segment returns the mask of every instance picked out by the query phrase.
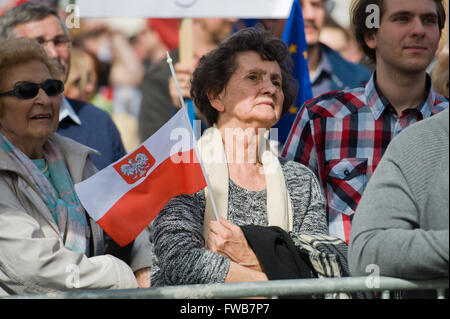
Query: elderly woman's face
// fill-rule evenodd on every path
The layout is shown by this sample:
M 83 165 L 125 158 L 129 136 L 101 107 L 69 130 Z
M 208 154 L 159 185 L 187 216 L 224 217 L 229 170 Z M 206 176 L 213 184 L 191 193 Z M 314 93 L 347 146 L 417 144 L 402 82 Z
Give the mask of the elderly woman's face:
M 258 53 L 251 51 L 247 51 L 238 54 L 236 58 L 237 68 L 231 77 L 225 88 L 216 99 L 211 100 L 211 104 L 219 111 L 218 125 L 228 123 L 232 126 L 264 128 L 268 128 L 274 125 L 280 118 L 284 99 L 284 95 L 282 89 L 282 76 L 280 68 L 276 61 L 272 61 L 262 60 Z
M 48 96 L 41 87 L 38 93 L 34 98 L 26 99 L 21 99 L 14 96 L 7 96 L 1 97 L 1 103 L 0 130 L 11 142 L 17 146 L 22 145 L 38 144 L 43 142 L 55 132 L 58 126 L 59 120 L 59 110 L 62 96 L 59 94 L 55 96 Z M 41 83 L 49 79 L 53 78 L 45 64 L 39 61 L 34 60 L 18 65 L 9 67 L 3 70 L 4 77 L 0 80 L 0 91 L 1 93 L 13 90 L 15 86 L 21 82 Z
M 92 57 L 91 58 L 88 54 L 84 54 L 82 60 L 83 58 L 83 68 L 76 69 L 72 68 L 69 74 L 64 93 L 66 97 L 83 101 L 88 102 L 93 98 L 96 92 L 98 79 L 95 67 L 95 63 Z

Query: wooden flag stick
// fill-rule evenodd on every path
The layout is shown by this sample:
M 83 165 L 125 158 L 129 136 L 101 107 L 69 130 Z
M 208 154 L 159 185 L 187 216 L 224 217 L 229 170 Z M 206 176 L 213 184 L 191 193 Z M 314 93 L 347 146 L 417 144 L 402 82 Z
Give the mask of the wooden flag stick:
M 181 22 L 179 33 L 179 52 L 180 62 L 184 64 L 193 67 L 194 55 L 193 31 L 193 22 L 192 18 L 184 18 Z

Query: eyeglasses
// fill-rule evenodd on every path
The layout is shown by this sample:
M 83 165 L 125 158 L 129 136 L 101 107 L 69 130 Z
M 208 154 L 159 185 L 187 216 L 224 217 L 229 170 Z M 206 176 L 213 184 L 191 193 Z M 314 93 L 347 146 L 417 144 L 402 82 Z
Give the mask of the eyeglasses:
M 12 90 L 4 93 L 0 93 L 0 97 L 9 96 L 14 96 L 20 99 L 31 99 L 37 96 L 41 87 L 48 96 L 55 96 L 62 93 L 64 90 L 64 83 L 60 80 L 54 79 L 50 79 L 41 83 L 23 82 L 17 83 Z

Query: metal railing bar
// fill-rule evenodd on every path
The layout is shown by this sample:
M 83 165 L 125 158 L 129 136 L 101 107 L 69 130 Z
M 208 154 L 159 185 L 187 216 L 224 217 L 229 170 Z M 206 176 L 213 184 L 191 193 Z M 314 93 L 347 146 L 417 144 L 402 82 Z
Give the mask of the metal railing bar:
M 75 290 L 35 295 L 20 295 L 4 297 L 10 299 L 127 299 L 198 299 L 221 298 L 236 298 L 266 296 L 314 295 L 338 292 L 350 292 L 406 290 L 443 290 L 449 287 L 449 279 L 425 280 L 409 280 L 387 277 L 379 277 L 379 285 L 372 287 L 367 281 L 367 277 L 347 277 L 345 278 L 310 279 L 281 280 L 262 282 L 251 282 L 227 284 L 195 285 L 172 286 L 168 287 L 141 289 L 115 290 Z
M 437 299 L 445 299 L 445 289 L 441 288 L 439 289 L 437 289 Z
M 382 299 L 390 299 L 390 291 L 388 290 L 386 290 L 382 292 L 381 300 Z

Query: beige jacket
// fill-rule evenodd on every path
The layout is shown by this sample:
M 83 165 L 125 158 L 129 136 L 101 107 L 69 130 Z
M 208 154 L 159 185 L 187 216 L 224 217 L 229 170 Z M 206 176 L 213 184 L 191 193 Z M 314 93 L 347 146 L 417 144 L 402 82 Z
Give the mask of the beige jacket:
M 19 171 L 15 162 L 0 148 L 0 295 L 24 294 L 29 293 L 45 293 L 66 290 L 73 288 L 86 289 L 118 289 L 137 288 L 137 283 L 132 270 L 125 262 L 111 255 L 105 255 L 105 245 L 103 232 L 93 220 L 89 218 L 91 231 L 90 246 L 90 257 L 85 255 L 73 252 L 65 248 L 57 226 L 49 210 L 28 178 Z M 50 138 L 62 152 L 74 183 L 80 182 L 95 173 L 96 169 L 87 154 L 95 151 L 67 138 L 55 134 Z

